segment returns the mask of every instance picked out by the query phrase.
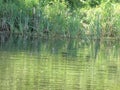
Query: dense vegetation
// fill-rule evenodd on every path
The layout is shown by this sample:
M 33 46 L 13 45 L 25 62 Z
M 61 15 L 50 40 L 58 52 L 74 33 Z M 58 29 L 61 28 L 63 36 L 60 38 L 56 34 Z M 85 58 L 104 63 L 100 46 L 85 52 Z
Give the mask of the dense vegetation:
M 120 32 L 120 11 L 119 13 L 120 7 L 119 0 L 0 0 L 0 33 L 8 33 L 12 34 L 27 35 L 39 36 L 62 37 L 79 37 L 83 38 L 83 37 L 87 38 L 91 37 L 99 38 L 108 37 L 112 37 L 119 38 Z

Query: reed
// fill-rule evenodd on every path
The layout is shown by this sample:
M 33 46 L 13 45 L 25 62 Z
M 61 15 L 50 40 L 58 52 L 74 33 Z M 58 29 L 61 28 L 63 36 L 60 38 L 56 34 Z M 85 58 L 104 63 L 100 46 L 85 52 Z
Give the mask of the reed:
M 120 6 L 118 3 L 114 3 L 109 1 L 103 2 L 98 6 L 94 7 L 91 8 L 90 6 L 77 8 L 76 9 L 72 9 L 70 8 L 68 3 L 64 0 L 60 1 L 59 0 L 49 1 L 49 0 L 44 2 L 44 4 L 42 0 L 41 1 L 37 0 L 15 0 L 17 1 L 12 0 L 4 2 L 1 0 L 0 3 L 0 23 L 1 23 L 0 27 L 0 31 L 2 31 L 4 25 L 4 30 L 8 30 L 6 29 L 10 28 L 10 33 L 19 33 L 23 35 L 25 34 L 45 36 L 51 36 L 49 37 L 55 36 L 70 37 L 74 37 L 89 38 L 89 36 L 92 37 L 100 38 L 105 37 L 119 37 L 120 33 L 120 29 L 119 31 L 120 25 L 120 16 L 119 9 L 120 11 Z
M 86 11 L 87 15 L 86 17 L 88 22 L 88 29 L 87 31 L 89 32 L 89 36 L 90 34 L 93 38 L 93 36 L 97 38 L 110 37 L 118 37 L 120 31 L 118 27 L 120 26 L 120 25 L 118 25 L 120 15 L 118 13 L 119 7 L 118 9 L 119 5 L 118 5 L 114 3 L 114 4 L 110 2 L 107 2 L 102 4 L 98 7 L 89 9 Z

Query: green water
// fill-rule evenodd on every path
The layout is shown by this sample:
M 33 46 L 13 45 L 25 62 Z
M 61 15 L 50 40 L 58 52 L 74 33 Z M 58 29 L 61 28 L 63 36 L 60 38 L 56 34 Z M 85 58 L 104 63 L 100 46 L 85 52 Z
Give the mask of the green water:
M 28 39 L 20 37 L 16 37 L 12 38 L 12 36 L 10 39 L 4 42 L 0 42 L 0 90 L 120 90 L 120 43 L 119 41 L 111 40 L 97 40 L 87 41 L 87 42 L 83 40 L 55 39 Z

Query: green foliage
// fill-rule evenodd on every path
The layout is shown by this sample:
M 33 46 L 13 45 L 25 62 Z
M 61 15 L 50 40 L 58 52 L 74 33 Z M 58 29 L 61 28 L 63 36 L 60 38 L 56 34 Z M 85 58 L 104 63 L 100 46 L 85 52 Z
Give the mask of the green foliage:
M 81 0 L 66 0 L 69 4 L 71 8 L 74 8 L 81 7 L 85 6 L 86 2 L 87 1 Z
M 53 36 L 58 36 L 58 34 L 63 36 L 66 37 L 74 37 L 78 36 L 82 37 L 86 37 L 89 35 L 94 35 L 98 38 L 100 38 L 104 36 L 119 36 L 120 34 L 120 29 L 119 31 L 120 25 L 119 26 L 120 15 L 119 10 L 120 6 L 119 4 L 115 2 L 119 2 L 114 0 L 114 2 L 113 1 L 109 0 L 105 1 L 106 0 L 0 0 L 0 24 L 1 22 L 0 28 L 1 32 L 3 29 L 2 27 L 10 28 L 12 34 L 13 33 L 20 33 L 25 34 L 29 33 L 34 34 L 38 34 L 42 35 L 44 34 L 48 35 L 48 33 Z
M 61 33 L 60 32 L 64 33 L 64 31 L 66 27 L 66 22 L 68 10 L 66 5 L 65 2 L 61 2 L 61 3 L 57 1 L 54 2 L 50 2 L 53 4 L 51 5 L 49 5 L 49 4 L 45 6 L 44 11 L 45 17 L 49 20 L 50 24 L 50 29 L 55 30 L 55 32 Z
M 118 27 L 120 26 L 118 24 L 120 15 L 118 14 L 119 10 L 119 4 L 117 5 L 118 4 L 114 4 L 110 2 L 105 2 L 107 3 L 102 3 L 100 6 L 100 7 L 95 8 L 91 9 L 87 12 L 85 12 L 89 15 L 87 17 L 89 21 L 90 21 L 88 26 L 89 26 L 88 30 L 89 32 L 97 37 L 101 38 L 104 37 L 116 37 L 118 36 L 120 31 L 119 31 Z
M 92 7 L 97 7 L 95 6 L 102 4 L 100 3 L 109 2 L 115 2 L 119 3 L 120 1 L 118 0 L 66 0 L 64 1 L 68 2 L 71 8 L 79 8 L 77 7 L 81 8 L 89 6 Z
M 92 7 L 94 7 L 101 4 L 101 0 L 88 0 L 88 4 Z

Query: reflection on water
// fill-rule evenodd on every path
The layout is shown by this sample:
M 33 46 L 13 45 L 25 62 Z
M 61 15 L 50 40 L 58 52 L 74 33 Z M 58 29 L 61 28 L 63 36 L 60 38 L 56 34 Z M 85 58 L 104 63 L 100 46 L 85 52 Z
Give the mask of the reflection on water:
M 86 42 L 83 40 L 73 40 L 53 39 L 49 39 L 49 40 L 37 38 L 37 39 L 26 38 L 18 37 L 11 37 L 8 41 L 1 43 L 0 44 L 0 90 L 120 90 L 120 50 L 119 45 L 120 47 L 120 43 L 119 41 L 95 40 L 90 42 Z

